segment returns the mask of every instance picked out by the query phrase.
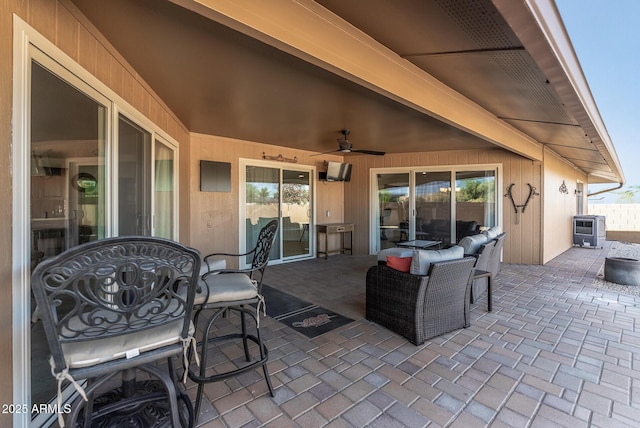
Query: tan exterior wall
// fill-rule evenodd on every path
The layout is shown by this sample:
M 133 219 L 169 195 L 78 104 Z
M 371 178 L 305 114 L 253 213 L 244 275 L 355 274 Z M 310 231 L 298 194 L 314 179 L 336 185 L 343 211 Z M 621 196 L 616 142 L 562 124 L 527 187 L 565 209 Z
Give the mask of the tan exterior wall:
M 345 184 L 345 221 L 354 223 L 356 231 L 354 246 L 356 254 L 367 254 L 369 250 L 369 222 L 370 194 L 369 169 L 373 168 L 486 164 L 502 164 L 503 186 L 515 183 L 512 191 L 517 203 L 522 204 L 528 193 L 526 182 L 540 190 L 541 184 L 541 172 L 540 163 L 500 149 L 493 150 L 428 152 L 408 154 L 389 154 L 383 157 L 367 156 L 353 156 L 346 159 L 353 164 L 351 183 Z M 504 189 L 499 189 L 498 197 L 502 197 L 503 217 L 503 226 L 507 236 L 503 256 L 504 261 L 510 263 L 541 264 L 541 235 L 540 231 L 541 215 L 541 200 L 539 196 L 532 198 L 524 214 L 520 215 L 517 223 L 510 201 L 503 197 Z
M 188 133 L 184 126 L 137 74 L 81 14 L 77 13 L 73 5 L 64 0 L 2 0 L 0 4 L 0 89 L 0 196 L 5 203 L 0 205 L 0 245 L 3 249 L 3 255 L 0 259 L 0 276 L 5 279 L 0 284 L 0 292 L 4 297 L 0 302 L 0 381 L 4 387 L 0 389 L 0 403 L 12 403 L 13 380 L 12 375 L 12 295 L 11 285 L 12 267 L 11 204 L 6 202 L 12 200 L 11 154 L 12 130 L 13 64 L 13 13 L 18 16 L 139 111 L 159 126 L 169 135 L 180 143 L 180 195 L 188 194 L 189 184 L 189 160 Z M 189 198 L 181 198 L 180 217 L 180 234 L 186 239 L 189 235 Z M 0 426 L 11 426 L 12 414 L 0 414 Z
M 334 183 L 319 182 L 317 172 L 326 170 L 323 165 L 324 160 L 342 161 L 342 157 L 327 155 L 320 157 L 310 157 L 311 152 L 272 146 L 259 143 L 193 133 L 191 137 L 191 157 L 189 167 L 191 171 L 189 198 L 191 202 L 191 233 L 189 237 L 190 245 L 200 250 L 203 255 L 215 252 L 237 252 L 239 248 L 239 191 L 238 187 L 240 179 L 239 159 L 263 159 L 263 153 L 275 156 L 280 154 L 286 158 L 298 158 L 297 164 L 317 166 L 314 179 L 316 192 L 316 223 L 335 223 L 344 221 L 343 207 L 345 183 Z M 231 163 L 231 171 L 232 183 L 231 192 L 200 192 L 199 187 L 199 164 L 201 160 L 206 160 Z M 330 241 L 330 248 L 337 248 L 336 242 Z M 326 217 L 326 211 L 330 211 L 332 216 Z M 287 163 L 276 163 L 281 166 Z M 211 227 L 207 227 L 210 221 Z
M 577 212 L 577 204 L 575 192 L 577 180 L 587 183 L 586 175 L 564 161 L 552 151 L 545 149 L 544 168 L 544 182 L 543 191 L 544 211 L 543 227 L 544 233 L 543 264 L 560 254 L 573 245 L 572 219 Z M 560 189 L 564 182 L 568 193 L 562 193 Z

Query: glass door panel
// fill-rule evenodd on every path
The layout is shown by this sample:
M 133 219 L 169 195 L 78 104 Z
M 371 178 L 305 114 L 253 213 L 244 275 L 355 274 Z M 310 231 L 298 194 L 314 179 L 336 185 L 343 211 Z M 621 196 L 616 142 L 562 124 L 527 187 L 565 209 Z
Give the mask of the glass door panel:
M 151 134 L 136 125 L 120 114 L 118 125 L 118 236 L 135 235 L 151 236 Z
M 495 170 L 488 170 L 486 171 L 460 171 L 456 172 L 456 205 L 455 209 L 456 217 L 456 242 L 459 242 L 463 237 L 477 233 L 482 230 L 495 226 L 496 222 L 496 179 Z
M 255 247 L 258 235 L 261 229 L 272 220 L 280 218 L 280 205 L 279 201 L 280 185 L 280 169 L 274 168 L 246 165 L 246 184 L 245 195 L 246 209 L 245 220 L 246 252 Z M 274 259 L 281 259 L 280 239 L 276 239 L 270 255 Z M 247 258 L 246 263 L 251 263 L 251 259 Z M 279 229 L 282 230 L 282 223 Z
M 31 152 L 30 203 L 31 269 L 44 260 L 81 243 L 96 240 L 105 236 L 106 199 L 105 194 L 105 150 L 107 107 L 75 88 L 34 61 L 31 68 L 31 115 L 30 120 Z M 31 309 L 33 314 L 31 322 L 31 403 L 46 403 L 55 397 L 57 390 L 56 380 L 52 378 L 48 360 L 49 352 L 41 322 L 38 318 L 35 303 L 32 298 Z
M 281 230 L 283 246 L 283 258 L 288 258 L 302 256 L 306 256 L 310 254 L 310 237 L 309 230 L 311 209 L 310 198 L 311 191 L 310 174 L 308 171 L 299 171 L 283 169 L 282 174 L 283 178 L 282 187 L 282 220 L 280 230 Z
M 174 203 L 175 199 L 174 186 L 174 151 L 164 144 L 156 140 L 155 145 L 155 171 L 154 194 L 154 236 L 170 239 L 174 239 Z
M 417 172 L 415 175 L 415 204 L 416 208 L 415 229 L 415 238 L 419 239 L 441 241 L 443 246 L 451 242 L 451 172 L 446 172 Z
M 388 173 L 377 175 L 377 187 L 379 208 L 378 247 L 381 250 L 386 248 L 393 247 L 399 242 L 409 239 L 409 173 Z

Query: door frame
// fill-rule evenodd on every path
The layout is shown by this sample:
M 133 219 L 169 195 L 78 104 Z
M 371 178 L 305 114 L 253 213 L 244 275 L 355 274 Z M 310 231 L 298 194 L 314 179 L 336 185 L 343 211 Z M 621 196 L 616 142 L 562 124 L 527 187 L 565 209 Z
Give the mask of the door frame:
M 31 403 L 31 390 L 30 277 L 31 223 L 30 206 L 31 182 L 30 160 L 31 156 L 30 113 L 31 62 L 34 60 L 86 95 L 99 101 L 107 110 L 106 117 L 109 123 L 105 124 L 105 179 L 107 183 L 105 190 L 105 236 L 113 236 L 117 227 L 116 204 L 112 202 L 117 198 L 117 183 L 113 183 L 118 168 L 113 163 L 117 147 L 117 116 L 121 114 L 152 133 L 152 141 L 158 140 L 174 150 L 174 188 L 179 189 L 179 146 L 177 141 L 161 130 L 159 126 L 146 117 L 31 26 L 14 14 L 13 19 L 13 86 L 12 109 L 13 113 L 12 128 L 12 266 L 12 353 L 13 403 L 26 405 L 47 403 Z M 41 413 L 31 420 L 31 413 L 13 413 L 13 427 L 42 426 L 55 419 L 58 415 Z M 178 191 L 174 191 L 174 239 L 179 240 L 179 214 Z M 72 387 L 62 392 L 64 401 L 72 395 Z
M 471 171 L 494 170 L 496 175 L 495 196 L 496 226 L 503 228 L 503 204 L 502 197 L 500 197 L 503 186 L 503 166 L 499 163 L 493 163 L 491 164 L 474 164 L 452 165 L 424 166 L 397 167 L 387 168 L 371 168 L 369 171 L 369 199 L 370 203 L 369 210 L 369 255 L 376 255 L 379 251 L 379 239 L 376 237 L 379 232 L 379 207 L 377 181 L 377 174 L 409 173 L 409 232 L 415 231 L 415 177 L 416 173 L 425 172 L 450 172 L 452 186 L 456 183 L 456 172 L 465 171 Z M 455 231 L 455 223 L 452 221 L 456 218 L 455 193 L 451 191 L 451 229 Z
M 269 261 L 269 264 L 278 264 L 310 259 L 314 258 L 316 245 L 314 232 L 316 221 L 316 192 L 315 187 L 316 167 L 311 165 L 264 160 L 244 158 L 239 158 L 239 208 L 238 213 L 239 249 L 238 253 L 243 253 L 251 249 L 246 247 L 246 231 L 244 226 L 246 222 L 246 166 L 254 166 L 272 168 L 282 170 L 299 170 L 309 173 L 310 197 L 310 213 L 308 230 L 309 246 L 309 254 L 297 256 L 284 257 L 280 253 L 280 257 Z M 282 254 L 283 244 L 282 215 L 282 192 L 280 192 L 278 219 L 279 223 L 278 234 L 279 246 Z M 280 173 L 279 182 L 279 186 L 282 186 L 283 177 Z M 243 258 L 241 261 L 241 267 L 246 268 L 246 263 Z

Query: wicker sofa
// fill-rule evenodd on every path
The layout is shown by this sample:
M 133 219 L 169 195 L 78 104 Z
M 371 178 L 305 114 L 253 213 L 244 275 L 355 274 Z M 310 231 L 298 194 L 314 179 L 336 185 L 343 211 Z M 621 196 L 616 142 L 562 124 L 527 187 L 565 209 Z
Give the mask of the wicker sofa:
M 366 280 L 366 318 L 403 336 L 416 345 L 420 345 L 430 338 L 444 334 L 451 331 L 469 326 L 470 277 L 475 263 L 475 257 L 464 257 L 452 260 L 431 263 L 428 270 L 428 275 L 419 275 L 399 271 L 383 264 L 374 265 L 368 270 Z

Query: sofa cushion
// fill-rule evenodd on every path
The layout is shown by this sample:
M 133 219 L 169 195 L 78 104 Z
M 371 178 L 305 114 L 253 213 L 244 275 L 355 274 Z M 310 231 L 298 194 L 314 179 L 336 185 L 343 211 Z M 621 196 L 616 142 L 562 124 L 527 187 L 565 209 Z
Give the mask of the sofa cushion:
M 456 223 L 456 236 L 459 240 L 466 236 L 469 236 L 477 233 L 478 226 L 476 221 L 472 220 L 469 221 L 459 220 Z
M 486 243 L 490 239 L 483 233 L 479 234 L 467 236 L 460 240 L 461 241 L 457 244 L 462 247 L 464 254 L 476 254 L 481 246 Z
M 386 259 L 386 266 L 402 272 L 410 272 L 412 261 L 412 257 L 396 257 L 389 254 Z
M 495 239 L 501 232 L 500 228 L 498 227 L 492 227 L 482 232 L 482 234 L 486 236 L 488 240 L 491 239 Z
M 383 249 L 378 253 L 377 260 L 380 262 L 387 262 L 387 256 L 390 255 L 396 257 L 413 257 L 413 250 L 409 248 L 393 247 L 391 248 Z
M 456 245 L 449 248 L 440 250 L 414 250 L 410 273 L 416 275 L 427 275 L 431 264 L 439 262 L 464 258 L 464 251 L 462 247 Z

